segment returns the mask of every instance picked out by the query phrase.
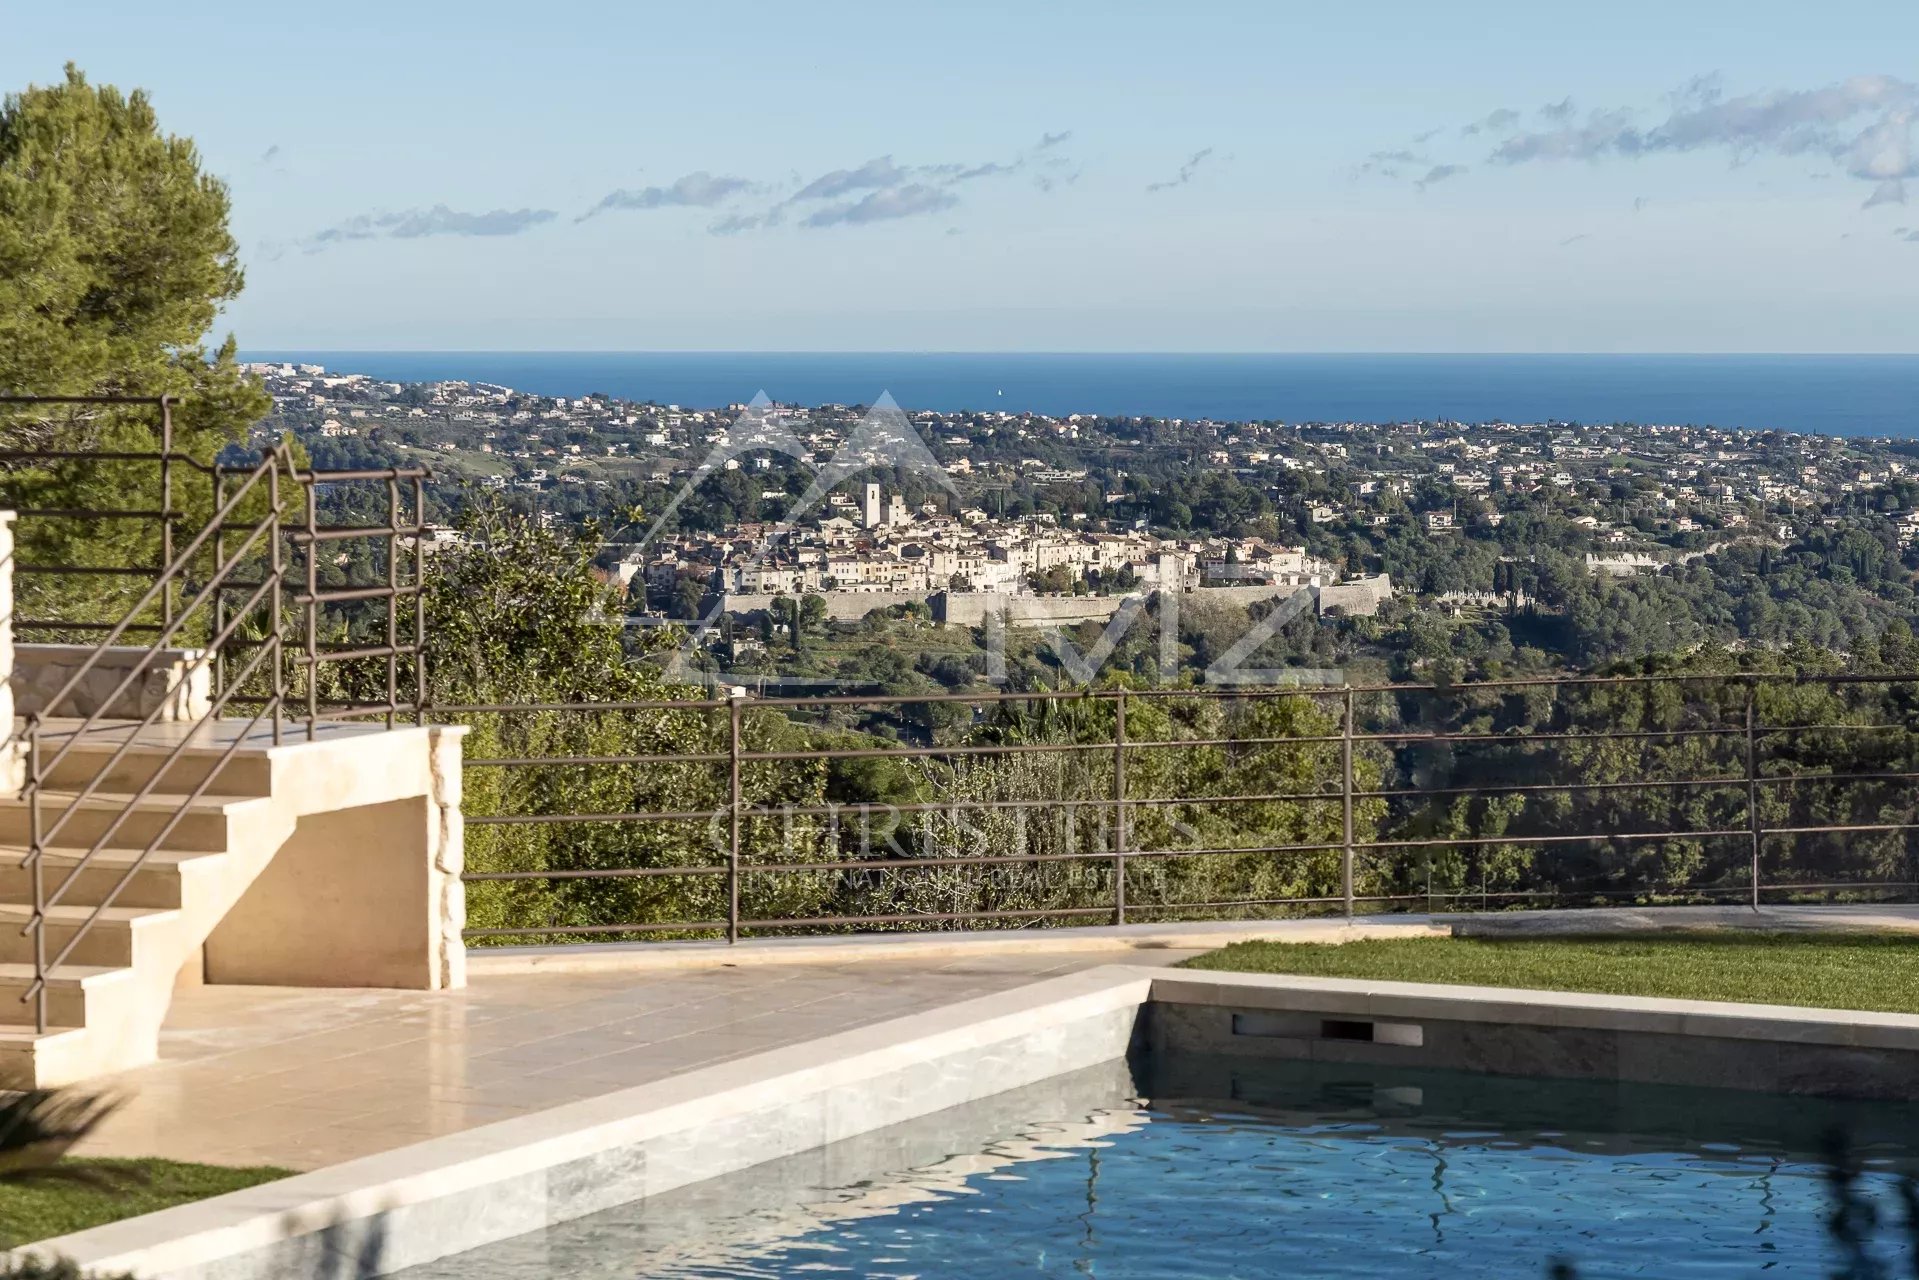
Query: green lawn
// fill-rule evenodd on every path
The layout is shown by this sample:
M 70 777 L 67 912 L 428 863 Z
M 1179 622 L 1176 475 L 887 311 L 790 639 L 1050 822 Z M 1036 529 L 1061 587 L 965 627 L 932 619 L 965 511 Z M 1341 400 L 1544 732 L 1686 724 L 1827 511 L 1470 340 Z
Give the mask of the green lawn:
M 1919 1013 L 1919 935 L 1689 931 L 1648 935 L 1546 939 L 1428 938 L 1361 940 L 1342 944 L 1253 942 L 1236 944 L 1184 962 L 1189 968 L 1523 988 Z
M 234 1168 L 149 1159 L 132 1160 L 76 1159 L 62 1163 L 64 1167 L 95 1172 L 107 1180 L 107 1185 L 61 1180 L 21 1184 L 0 1184 L 0 1245 L 11 1246 L 41 1240 L 290 1176 L 290 1171 L 267 1167 Z

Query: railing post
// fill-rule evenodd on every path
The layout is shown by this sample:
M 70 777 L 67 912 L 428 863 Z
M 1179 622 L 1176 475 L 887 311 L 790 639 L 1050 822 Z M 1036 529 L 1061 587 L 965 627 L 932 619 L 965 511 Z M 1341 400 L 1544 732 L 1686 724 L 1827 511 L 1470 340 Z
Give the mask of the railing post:
M 1114 925 L 1126 924 L 1126 857 L 1128 845 L 1126 758 L 1126 690 L 1120 687 L 1115 699 L 1114 772 L 1113 796 L 1114 800 L 1113 870 L 1114 886 Z
M 745 691 L 736 687 L 729 690 L 730 828 L 728 863 L 728 890 L 727 939 L 730 944 L 739 941 L 742 793 L 741 755 L 742 703 Z
M 415 723 L 423 726 L 426 722 L 428 697 L 426 643 L 425 554 L 424 546 L 425 518 L 423 477 L 417 474 L 412 478 L 415 517 L 414 558 L 414 639 L 415 683 Z
M 273 585 L 269 593 L 269 622 L 266 639 L 273 647 L 271 678 L 273 706 L 272 739 L 275 746 L 282 745 L 284 736 L 284 700 L 286 687 L 284 665 L 282 602 L 285 578 L 284 551 L 282 543 L 281 504 L 278 462 L 276 458 L 268 473 L 270 537 L 270 575 Z
M 172 468 L 173 438 L 172 396 L 162 395 L 159 404 L 161 419 L 161 453 L 160 470 L 161 492 L 161 566 L 170 566 L 174 560 L 173 545 Z M 175 583 L 170 577 L 164 588 L 162 598 L 163 623 L 170 626 L 175 618 Z M 215 512 L 219 511 L 221 504 L 216 503 Z
M 29 922 L 34 960 L 34 1011 L 36 1034 L 47 1033 L 46 901 L 43 864 L 43 824 L 41 804 L 43 785 L 40 737 L 40 717 L 38 712 L 26 716 L 26 781 L 29 831 L 28 848 L 33 913 Z
M 387 692 L 386 726 L 389 731 L 395 727 L 398 691 L 398 637 L 397 614 L 399 597 L 400 505 L 398 476 L 389 476 L 386 483 L 389 502 L 389 514 L 387 546 L 387 588 L 389 593 L 386 600 Z
M 1342 837 L 1341 890 L 1345 915 L 1349 919 L 1355 915 L 1354 861 L 1354 798 L 1353 745 L 1355 702 L 1353 690 L 1349 687 L 1344 694 L 1341 767 L 1342 779 Z
M 226 620 L 226 591 L 222 586 L 215 589 L 212 603 L 214 612 L 211 636 L 218 637 L 224 632 Z M 212 695 L 217 699 L 225 688 L 224 646 L 214 651 L 211 657 L 211 673 Z M 224 506 L 225 490 L 225 475 L 216 462 L 212 475 L 214 509 L 217 513 Z M 214 531 L 213 546 L 214 564 L 216 568 L 226 562 L 225 552 L 224 521 Z M 165 563 L 171 564 L 170 556 Z
M 318 713 L 317 676 L 319 666 L 317 630 L 319 620 L 317 559 L 319 546 L 316 486 L 311 483 L 304 484 L 307 541 L 306 559 L 305 649 L 307 720 L 307 736 L 309 743 L 316 738 Z
M 1761 869 L 1762 829 L 1759 805 L 1756 734 L 1756 680 L 1748 679 L 1745 712 L 1745 738 L 1747 799 L 1750 839 L 1750 905 L 1756 911 L 1761 907 Z

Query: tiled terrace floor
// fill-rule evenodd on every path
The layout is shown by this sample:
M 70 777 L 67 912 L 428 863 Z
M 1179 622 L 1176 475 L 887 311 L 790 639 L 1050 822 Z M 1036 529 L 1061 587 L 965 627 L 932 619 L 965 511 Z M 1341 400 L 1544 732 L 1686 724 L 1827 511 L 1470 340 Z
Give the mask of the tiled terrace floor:
M 162 1062 L 105 1081 L 128 1100 L 84 1150 L 92 1154 L 148 1155 L 225 1164 L 315 1168 L 658 1079 L 683 1071 L 932 1008 L 1103 963 L 1173 963 L 1193 950 L 1116 950 L 987 955 L 912 963 L 880 958 L 845 964 L 765 965 L 633 973 L 478 976 L 465 991 L 442 993 L 211 986 L 179 992 L 162 1037 Z
M 745 1056 L 1102 964 L 1169 964 L 1232 939 L 1194 926 L 1151 942 L 1136 929 L 1112 930 L 1113 943 L 1070 950 L 977 950 L 955 956 L 877 954 L 897 938 L 840 939 L 833 958 L 806 963 L 725 963 L 723 949 L 694 966 L 567 973 L 557 948 L 530 972 L 478 973 L 468 989 L 449 993 L 237 987 L 190 988 L 177 993 L 162 1039 L 162 1062 L 102 1082 L 128 1099 L 86 1149 L 96 1154 L 151 1155 L 219 1163 L 320 1167 Z M 1919 930 L 1919 906 L 1771 908 L 1759 915 L 1732 908 L 1532 912 L 1457 919 L 1473 932 L 1551 933 L 1713 927 Z M 1344 932 L 1336 922 L 1302 920 L 1259 926 L 1256 932 L 1304 941 Z M 1395 916 L 1360 922 L 1375 931 L 1426 933 L 1429 917 Z

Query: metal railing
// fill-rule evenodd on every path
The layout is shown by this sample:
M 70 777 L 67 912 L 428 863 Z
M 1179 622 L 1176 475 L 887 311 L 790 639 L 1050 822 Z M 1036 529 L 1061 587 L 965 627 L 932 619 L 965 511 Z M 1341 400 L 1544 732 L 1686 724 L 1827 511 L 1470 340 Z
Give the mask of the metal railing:
M 423 471 L 311 472 L 278 446 L 248 468 L 195 462 L 172 446 L 170 401 L 149 401 L 161 414 L 154 452 L 8 451 L 0 464 L 156 466 L 157 506 L 27 509 L 26 520 L 157 520 L 160 565 L 16 565 L 22 573 L 116 576 L 142 584 L 118 620 L 23 618 L 25 630 L 87 629 L 101 637 L 81 668 L 26 725 L 34 980 L 27 994 L 45 1028 L 48 980 L 203 794 L 249 731 L 363 718 L 467 721 L 470 940 L 659 938 L 1082 923 L 1561 904 L 1911 896 L 1919 884 L 1910 833 L 1919 829 L 1919 676 L 1682 672 L 1420 684 L 960 692 L 594 702 L 428 704 Z M 115 645 L 139 633 L 150 661 L 171 643 L 197 646 L 188 673 L 211 668 L 210 717 L 252 712 L 202 783 L 169 814 L 63 946 L 49 948 L 48 919 L 195 740 L 183 735 L 51 884 L 46 857 L 155 718 L 116 721 L 127 740 L 88 775 L 55 787 L 55 774 L 143 668 L 70 726 L 50 719 Z M 322 522 L 321 495 L 355 483 L 385 486 L 384 514 Z M 208 477 L 211 514 L 187 537 L 177 476 Z M 385 544 L 385 556 L 342 568 L 332 562 L 357 538 Z M 298 486 L 300 511 L 289 515 L 286 484 Z
M 1919 831 L 1919 676 L 1748 672 L 1515 679 L 1454 686 L 1411 684 L 914 694 L 435 706 L 435 718 L 469 721 L 469 940 L 648 938 L 1129 921 L 1616 902 L 1730 902 L 1910 896 L 1919 884 L 1910 832 Z M 912 770 L 911 798 L 864 799 L 803 782 L 857 762 Z M 666 736 L 692 744 L 672 751 L 566 750 L 570 729 L 620 719 L 637 739 Z M 778 743 L 851 714 L 909 740 L 853 746 Z M 1014 761 L 1052 761 L 1053 786 L 1025 795 L 1008 782 Z M 632 798 L 625 806 L 568 807 L 567 797 Z M 930 873 L 945 878 L 934 894 L 907 887 Z M 780 882 L 807 882 L 806 894 L 771 891 Z M 1794 719 L 1809 697 L 1822 720 Z
M 289 546 L 300 551 L 300 579 L 284 600 L 300 612 L 300 642 L 295 658 L 309 739 L 322 722 L 380 716 L 389 729 L 404 715 L 423 725 L 427 695 L 425 595 L 425 470 L 416 467 L 298 472 L 294 476 L 302 488 L 302 519 L 286 533 Z M 327 488 L 358 483 L 380 483 L 385 497 L 383 524 L 321 522 L 319 497 Z M 385 544 L 375 571 L 381 581 L 334 585 L 322 581 L 324 549 L 367 539 Z M 324 692 L 326 669 L 344 665 L 362 667 L 377 662 L 384 674 L 384 699 L 331 697 Z M 363 631 L 357 637 L 349 627 L 338 640 L 325 639 L 327 610 L 374 605 L 374 617 L 360 619 Z M 228 659 L 219 652 L 213 669 L 216 689 L 228 682 Z M 242 705 L 262 703 L 261 694 L 238 698 Z M 411 491 L 411 517 L 402 496 L 403 487 Z M 411 690 L 402 691 L 402 669 L 407 669 Z M 232 647 L 246 648 L 263 642 L 242 640 Z M 277 561 L 273 569 L 285 579 L 284 565 Z M 410 561 L 410 572 L 402 575 L 401 563 Z
M 162 498 L 158 508 L 25 507 L 21 519 L 111 523 L 128 519 L 158 521 L 162 564 L 92 566 L 16 559 L 15 573 L 74 576 L 101 575 L 133 579 L 145 586 L 119 619 L 22 618 L 14 625 L 28 631 L 99 633 L 99 639 L 53 692 L 23 718 L 27 846 L 19 865 L 27 873 L 32 912 L 21 932 L 31 938 L 34 975 L 20 999 L 34 1004 L 36 1029 L 48 1030 L 48 982 L 207 793 L 239 750 L 265 724 L 275 746 L 283 744 L 289 724 L 303 725 L 309 741 L 339 708 L 319 695 L 328 665 L 377 655 L 386 659 L 387 699 L 377 707 L 391 727 L 404 704 L 423 722 L 423 470 L 321 472 L 300 468 L 287 445 L 274 445 L 254 464 L 237 468 L 193 459 L 174 448 L 170 398 L 6 397 L 0 406 L 65 405 L 157 408 L 159 449 L 151 451 L 17 449 L 0 452 L 0 463 L 20 467 L 72 464 L 157 467 Z M 121 712 L 129 695 L 178 646 L 192 646 L 170 675 L 184 693 L 207 674 L 210 701 L 193 716 L 202 723 L 223 721 L 224 747 L 184 796 L 160 795 L 160 788 L 192 749 L 222 742 L 193 731 L 154 739 L 142 735 L 178 711 L 175 698 L 156 699 L 143 717 Z M 384 539 L 385 582 L 372 588 L 322 588 L 321 548 L 354 538 Z M 324 486 L 368 480 L 385 482 L 388 521 L 372 527 L 320 523 L 316 493 Z M 48 914 L 62 906 L 118 837 L 130 846 L 119 876 L 52 949 Z M 330 605 L 385 602 L 384 646 L 323 643 L 323 611 Z M 212 508 L 203 525 L 180 545 L 174 474 L 194 470 L 211 483 Z M 151 771 L 129 796 L 104 790 L 127 758 L 143 745 Z M 78 775 L 54 782 L 79 746 L 116 744 L 104 757 L 87 757 Z M 304 494 L 304 521 L 296 525 L 283 515 L 288 484 Z M 47 860 L 68 835 L 64 874 L 50 883 Z M 401 661 L 412 665 L 417 690 L 408 703 L 399 694 Z M 73 836 L 75 814 L 103 814 L 93 834 Z M 409 536 L 413 544 L 411 581 L 400 577 L 401 546 Z M 146 814 L 151 835 L 123 837 L 134 814 Z M 403 522 L 399 488 L 412 484 L 414 519 Z M 290 657 L 286 604 L 302 622 Z M 401 636 L 400 604 L 413 602 L 412 633 Z M 287 716 L 291 692 L 304 701 L 304 716 Z M 303 570 L 304 584 L 294 579 L 289 552 Z M 114 652 L 136 634 L 144 646 Z M 89 689 L 89 678 L 104 669 L 108 678 Z
M 126 524 L 154 526 L 159 550 L 157 564 L 80 564 L 68 562 L 38 562 L 16 555 L 13 571 L 17 576 L 61 578 L 119 578 L 150 582 L 159 580 L 174 558 L 175 529 L 181 518 L 175 476 L 183 470 L 209 476 L 215 466 L 176 448 L 174 426 L 175 397 L 0 395 L 0 414 L 7 410 L 62 409 L 76 412 L 151 409 L 155 415 L 154 433 L 158 448 L 142 450 L 105 450 L 90 448 L 0 448 L 0 468 L 86 467 L 119 464 L 153 468 L 158 496 L 153 506 L 41 506 L 14 504 L 14 514 L 29 527 L 36 521 L 78 522 L 97 527 Z M 177 583 L 171 583 L 158 595 L 159 620 L 127 618 L 109 620 L 42 617 L 16 614 L 13 623 L 15 634 L 95 632 L 152 633 L 174 620 Z M 50 436 L 71 423 L 47 427 Z

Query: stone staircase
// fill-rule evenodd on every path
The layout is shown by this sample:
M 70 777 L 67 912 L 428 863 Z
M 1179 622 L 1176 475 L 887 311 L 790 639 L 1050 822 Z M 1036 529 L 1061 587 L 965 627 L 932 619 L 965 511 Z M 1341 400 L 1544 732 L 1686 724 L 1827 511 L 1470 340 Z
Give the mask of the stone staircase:
M 160 1029 L 176 985 L 216 981 L 295 985 L 438 987 L 461 985 L 457 730 L 322 725 L 311 742 L 301 729 L 275 747 L 265 726 L 207 720 L 196 724 L 97 724 L 66 753 L 40 793 L 43 831 L 70 811 L 42 859 L 48 962 L 84 929 L 73 951 L 47 974 L 47 1030 L 36 1031 L 33 940 L 25 930 L 33 915 L 28 803 L 15 795 L 0 799 L 0 1088 L 58 1085 L 151 1062 L 158 1054 Z M 52 756 L 78 722 L 47 721 L 42 728 L 43 756 Z M 132 738 L 121 760 L 107 763 Z

